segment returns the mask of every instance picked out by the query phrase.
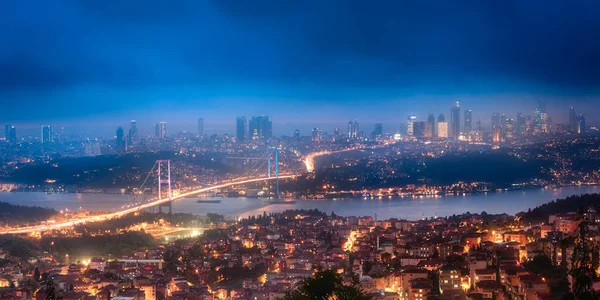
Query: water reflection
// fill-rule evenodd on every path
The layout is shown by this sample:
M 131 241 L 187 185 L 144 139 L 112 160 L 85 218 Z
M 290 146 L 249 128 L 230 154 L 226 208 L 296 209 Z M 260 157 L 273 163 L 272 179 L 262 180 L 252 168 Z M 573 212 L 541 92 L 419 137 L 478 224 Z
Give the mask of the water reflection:
M 292 204 L 270 204 L 267 200 L 248 198 L 221 198 L 221 203 L 197 203 L 195 199 L 188 198 L 179 200 L 173 203 L 173 212 L 188 212 L 197 214 L 216 213 L 236 217 L 283 211 L 291 208 L 306 209 L 318 209 L 328 213 L 334 212 L 339 215 L 372 215 L 377 214 L 379 219 L 396 218 L 402 218 L 416 220 L 422 217 L 445 216 L 467 212 L 509 213 L 514 214 L 553 200 L 577 194 L 596 193 L 600 190 L 597 186 L 584 186 L 580 187 L 568 187 L 557 189 L 538 189 L 469 195 L 445 196 L 428 196 L 393 198 L 384 197 L 372 199 L 297 200 Z M 74 210 L 114 211 L 124 205 L 132 204 L 133 195 L 71 194 L 20 193 L 0 193 L 0 201 L 21 205 L 49 207 L 59 210 L 69 209 Z

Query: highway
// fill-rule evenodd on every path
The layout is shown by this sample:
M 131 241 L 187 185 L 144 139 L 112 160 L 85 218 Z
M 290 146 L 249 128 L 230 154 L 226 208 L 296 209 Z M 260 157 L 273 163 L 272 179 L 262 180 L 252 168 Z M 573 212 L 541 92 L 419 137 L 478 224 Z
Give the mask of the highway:
M 315 167 L 314 165 L 314 161 L 316 157 L 338 153 L 353 151 L 359 150 L 363 150 L 381 148 L 389 145 L 388 143 L 384 143 L 386 144 L 365 147 L 365 146 L 347 148 L 338 150 L 324 151 L 311 153 L 305 156 L 303 159 L 307 172 L 314 172 Z
M 265 177 L 249 179 L 238 179 L 212 186 L 198 189 L 187 192 L 174 196 L 170 199 L 158 199 L 145 203 L 141 203 L 137 206 L 121 210 L 116 212 L 92 216 L 74 220 L 59 223 L 38 225 L 25 227 L 3 228 L 0 229 L 0 234 L 26 234 L 36 232 L 40 232 L 53 230 L 57 230 L 91 222 L 99 222 L 117 218 L 149 208 L 163 204 L 189 196 L 200 193 L 206 192 L 217 189 L 238 185 L 276 179 L 274 176 L 270 177 Z M 293 175 L 280 175 L 279 179 L 286 179 L 296 177 Z

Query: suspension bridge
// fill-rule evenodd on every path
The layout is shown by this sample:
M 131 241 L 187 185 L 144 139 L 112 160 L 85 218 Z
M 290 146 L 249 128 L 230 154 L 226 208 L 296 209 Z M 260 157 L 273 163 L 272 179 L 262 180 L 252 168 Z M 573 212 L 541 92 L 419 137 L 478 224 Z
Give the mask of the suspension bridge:
M 269 181 L 274 181 L 276 185 L 276 198 L 279 194 L 279 180 L 293 178 L 297 175 L 289 174 L 280 174 L 279 169 L 279 150 L 275 147 L 269 147 L 267 150 L 267 157 L 258 159 L 256 165 L 260 168 L 254 169 L 251 167 L 248 174 L 232 180 L 226 180 L 204 187 L 192 188 L 188 189 L 184 192 L 178 192 L 174 193 L 173 186 L 171 179 L 171 160 L 159 160 L 154 165 L 143 182 L 141 188 L 137 190 L 142 191 L 152 174 L 156 173 L 158 178 L 158 192 L 156 198 L 140 201 L 136 201 L 139 193 L 135 193 L 133 203 L 115 212 L 101 214 L 73 219 L 50 224 L 44 224 L 20 227 L 8 227 L 0 228 L 0 234 L 24 234 L 63 229 L 83 224 L 95 222 L 100 222 L 121 217 L 155 207 L 168 207 L 170 211 L 172 202 L 181 199 L 194 195 L 225 188 L 254 183 Z M 267 175 L 263 175 L 257 173 L 262 169 L 267 163 Z

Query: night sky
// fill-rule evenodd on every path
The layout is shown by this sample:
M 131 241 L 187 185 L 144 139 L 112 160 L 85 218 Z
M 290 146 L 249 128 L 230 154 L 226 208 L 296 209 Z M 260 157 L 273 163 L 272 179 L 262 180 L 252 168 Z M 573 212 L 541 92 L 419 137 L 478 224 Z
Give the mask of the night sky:
M 68 1 L 5 0 L 0 3 L 0 124 L 11 123 L 24 128 L 38 128 L 39 124 L 83 128 L 115 128 L 134 119 L 150 133 L 151 124 L 166 120 L 172 128 L 194 130 L 196 117 L 204 117 L 207 132 L 233 132 L 236 115 L 268 114 L 273 118 L 275 134 L 285 134 L 298 127 L 305 131 L 317 125 L 329 131 L 357 117 L 363 124 L 384 123 L 384 131 L 405 122 L 407 114 L 414 112 L 423 121 L 429 113 L 449 113 L 450 106 L 456 101 L 473 110 L 473 117 L 488 125 L 492 111 L 514 116 L 518 110 L 531 114 L 540 99 L 545 99 L 554 123 L 565 122 L 570 104 L 586 115 L 589 124 L 600 123 L 600 22 L 598 1 L 480 1 L 336 1 L 226 0 L 204 1 Z

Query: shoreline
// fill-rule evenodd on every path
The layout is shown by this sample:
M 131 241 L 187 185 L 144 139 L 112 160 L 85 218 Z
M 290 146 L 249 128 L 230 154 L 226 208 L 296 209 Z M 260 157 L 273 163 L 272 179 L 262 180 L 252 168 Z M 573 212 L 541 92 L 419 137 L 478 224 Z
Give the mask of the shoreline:
M 484 194 L 500 193 L 512 191 L 541 189 L 545 190 L 558 189 L 572 187 L 579 187 L 600 186 L 600 183 L 584 183 L 580 184 L 568 184 L 552 186 L 548 185 L 544 186 L 540 185 L 531 185 L 516 187 L 500 188 L 481 191 L 460 191 L 428 193 L 423 193 L 417 192 L 400 195 L 393 195 L 390 199 L 398 199 L 420 197 L 427 197 L 460 196 L 464 196 Z M 150 193 L 141 193 L 137 194 L 132 192 L 116 191 L 69 190 L 57 191 L 50 189 L 35 189 L 31 190 L 17 189 L 0 191 L 0 193 L 35 193 L 58 194 L 83 194 L 106 195 L 143 196 L 154 195 Z M 339 194 L 346 194 L 346 196 L 339 197 L 335 197 L 335 194 L 326 194 L 321 197 L 297 197 L 292 200 L 334 200 L 357 199 L 366 199 L 389 198 L 390 195 L 380 196 L 375 195 L 358 191 L 343 191 Z M 226 198 L 250 198 L 266 200 L 272 198 L 268 197 L 227 196 Z M 226 196 L 210 196 L 213 197 L 224 197 Z M 369 194 L 369 196 L 364 196 L 364 194 Z M 348 196 L 351 194 L 357 196 Z
M 219 204 L 198 203 L 193 199 L 180 200 L 173 203 L 174 213 L 190 213 L 196 215 L 204 215 L 208 212 L 215 213 L 234 218 L 258 214 L 284 211 L 290 209 L 317 209 L 328 212 L 333 211 L 340 216 L 372 216 L 376 214 L 381 218 L 402 218 L 408 220 L 418 220 L 424 216 L 428 218 L 432 216 L 444 217 L 466 212 L 479 212 L 484 211 L 495 214 L 506 213 L 512 215 L 549 202 L 575 195 L 600 193 L 599 185 L 572 185 L 554 188 L 520 188 L 497 192 L 479 193 L 463 193 L 448 195 L 423 195 L 399 197 L 375 197 L 371 198 L 353 197 L 330 199 L 306 199 L 294 198 L 294 204 L 272 202 L 265 198 L 243 197 L 215 197 L 223 201 Z M 115 208 L 130 204 L 132 195 L 88 194 L 89 196 L 65 193 L 48 195 L 40 192 L 17 192 L 13 193 L 0 193 L 0 202 L 29 206 L 45 207 L 60 210 L 67 208 L 74 211 L 88 211 L 94 213 L 101 211 L 111 212 Z

